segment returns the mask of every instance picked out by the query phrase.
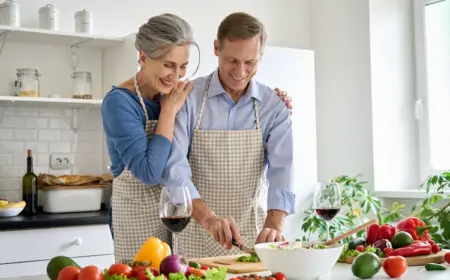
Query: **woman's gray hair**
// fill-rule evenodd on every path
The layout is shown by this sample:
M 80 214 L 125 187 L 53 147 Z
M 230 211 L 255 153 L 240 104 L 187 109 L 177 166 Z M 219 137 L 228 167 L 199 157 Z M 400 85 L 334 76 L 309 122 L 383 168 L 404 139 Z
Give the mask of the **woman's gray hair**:
M 136 36 L 135 47 L 139 50 L 145 52 L 151 59 L 158 59 L 164 56 L 169 51 L 172 46 L 177 45 L 179 46 L 189 44 L 195 44 L 194 40 L 193 31 L 190 25 L 183 19 L 173 14 L 165 13 L 151 18 L 139 28 L 139 31 Z

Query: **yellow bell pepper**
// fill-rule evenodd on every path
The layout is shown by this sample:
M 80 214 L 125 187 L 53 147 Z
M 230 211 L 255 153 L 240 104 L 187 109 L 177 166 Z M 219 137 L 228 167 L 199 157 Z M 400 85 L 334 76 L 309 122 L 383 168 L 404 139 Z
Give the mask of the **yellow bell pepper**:
M 141 247 L 138 251 L 133 260 L 139 262 L 150 262 L 152 267 L 159 271 L 159 267 L 162 260 L 171 254 L 171 250 L 168 244 L 155 237 L 149 237 L 146 241 Z

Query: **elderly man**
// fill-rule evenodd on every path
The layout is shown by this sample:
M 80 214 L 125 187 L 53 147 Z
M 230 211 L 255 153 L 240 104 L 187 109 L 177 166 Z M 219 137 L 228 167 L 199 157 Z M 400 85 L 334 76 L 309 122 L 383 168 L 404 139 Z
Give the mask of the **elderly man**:
M 195 80 L 193 90 L 188 97 L 183 109 L 177 114 L 172 151 L 163 176 L 162 184 L 170 187 L 185 186 L 189 188 L 193 206 L 192 216 L 195 221 L 190 223 L 174 240 L 174 245 L 186 258 L 214 256 L 238 253 L 237 249 L 232 247 L 232 237 L 239 243 L 250 244 L 284 240 L 281 232 L 285 217 L 294 212 L 295 197 L 293 193 L 293 150 L 292 127 L 289 110 L 284 103 L 271 88 L 258 82 L 254 78 L 263 53 L 266 40 L 265 28 L 259 20 L 245 13 L 233 13 L 223 20 L 218 29 L 217 38 L 214 42 L 214 50 L 219 62 L 218 68 L 209 75 Z

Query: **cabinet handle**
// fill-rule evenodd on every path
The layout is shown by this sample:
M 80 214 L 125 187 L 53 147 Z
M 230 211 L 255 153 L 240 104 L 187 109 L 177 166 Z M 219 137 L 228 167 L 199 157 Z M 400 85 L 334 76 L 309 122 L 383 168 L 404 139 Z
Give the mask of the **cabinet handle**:
M 82 239 L 80 238 L 76 238 L 74 242 L 75 245 L 77 246 L 81 246 L 82 243 Z

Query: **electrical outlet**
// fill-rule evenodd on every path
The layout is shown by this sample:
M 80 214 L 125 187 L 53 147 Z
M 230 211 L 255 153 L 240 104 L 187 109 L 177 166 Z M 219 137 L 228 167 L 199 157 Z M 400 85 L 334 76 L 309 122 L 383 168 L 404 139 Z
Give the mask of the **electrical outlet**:
M 55 169 L 66 169 L 70 168 L 71 164 L 71 155 L 69 154 L 51 154 L 50 157 L 50 168 Z

